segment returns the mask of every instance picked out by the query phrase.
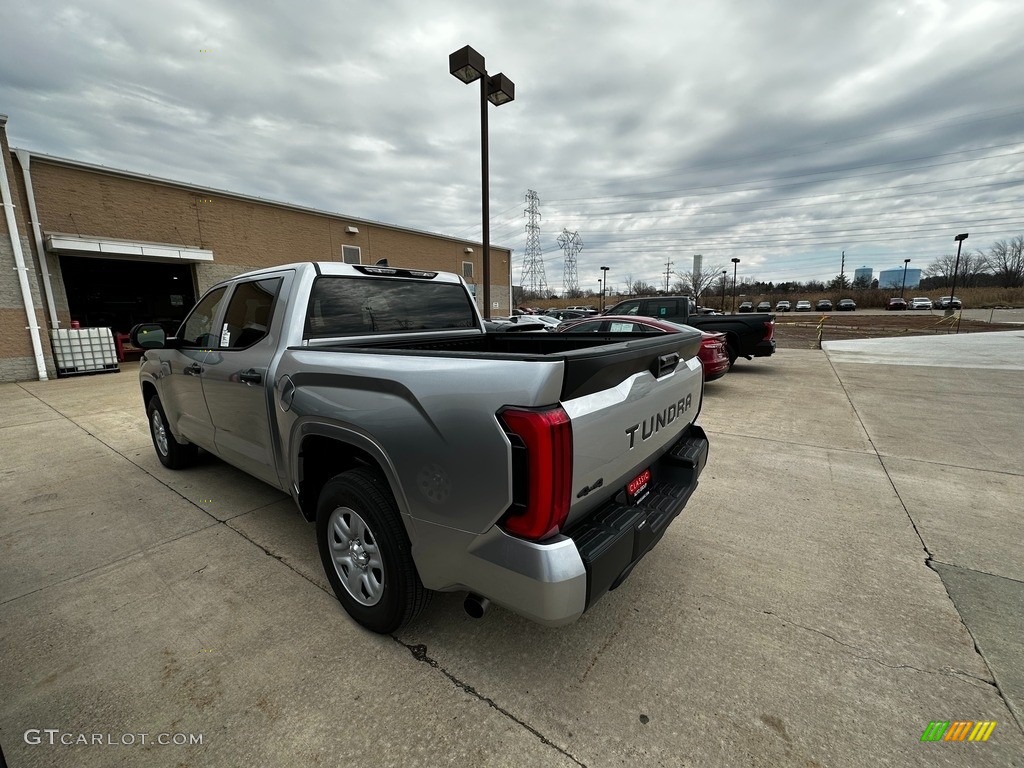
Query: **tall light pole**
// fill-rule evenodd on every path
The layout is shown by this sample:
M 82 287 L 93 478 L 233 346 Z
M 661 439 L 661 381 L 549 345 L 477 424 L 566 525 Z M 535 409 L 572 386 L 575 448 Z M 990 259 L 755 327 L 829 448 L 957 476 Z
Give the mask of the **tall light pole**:
M 603 312 L 604 307 L 603 304 L 603 280 L 600 278 L 598 278 L 599 288 L 599 312 Z
M 721 271 L 722 279 L 722 313 L 724 314 L 726 296 L 727 280 L 727 273 L 726 269 Z
M 730 260 L 734 265 L 733 295 L 732 310 L 732 314 L 736 314 L 736 276 L 737 266 L 740 261 L 739 257 L 735 257 Z
M 602 296 L 602 312 L 606 307 L 606 299 L 605 297 L 607 293 L 607 274 L 610 268 L 606 266 L 599 267 L 603 273 Z
M 912 260 L 908 258 L 904 260 L 904 266 L 903 281 L 901 286 L 901 290 L 900 299 L 904 298 L 904 293 L 906 280 L 907 268 L 909 263 Z
M 968 239 L 968 233 L 957 234 L 954 239 L 958 244 L 958 248 L 955 263 L 952 282 L 952 286 L 949 305 L 945 312 L 945 316 L 950 316 L 954 313 L 953 304 L 955 296 L 956 279 L 963 240 Z
M 491 316 L 490 290 L 491 286 L 490 270 L 489 195 L 488 100 L 497 107 L 514 100 L 514 83 L 501 73 L 488 77 L 483 56 L 467 45 L 467 46 L 449 55 L 450 73 L 466 85 L 480 79 L 481 109 L 482 202 L 483 317 L 488 320 Z

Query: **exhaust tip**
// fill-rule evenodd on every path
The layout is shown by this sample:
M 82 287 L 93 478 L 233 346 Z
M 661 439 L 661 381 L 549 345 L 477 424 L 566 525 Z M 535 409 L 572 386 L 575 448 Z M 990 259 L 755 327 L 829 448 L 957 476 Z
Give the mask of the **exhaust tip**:
M 464 601 L 464 608 L 466 612 L 471 618 L 478 619 L 482 618 L 490 607 L 490 600 L 475 594 L 468 594 Z

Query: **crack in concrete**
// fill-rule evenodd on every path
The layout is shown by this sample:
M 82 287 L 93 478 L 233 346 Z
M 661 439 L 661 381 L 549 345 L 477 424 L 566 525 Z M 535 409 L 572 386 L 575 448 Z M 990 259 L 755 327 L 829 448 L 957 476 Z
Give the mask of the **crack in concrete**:
M 956 469 L 963 469 L 975 472 L 981 472 L 1002 475 L 1006 475 L 1010 477 L 1022 477 L 1021 473 L 1008 470 L 969 466 L 962 464 L 952 464 L 933 460 L 917 458 L 912 458 L 890 454 L 876 453 L 882 459 L 890 459 L 907 462 L 925 464 Z
M 870 655 L 866 655 L 863 649 L 845 642 L 822 630 L 799 623 L 768 610 L 762 610 L 761 613 L 775 618 L 784 624 L 788 624 L 820 635 L 843 647 L 856 652 L 847 654 L 857 659 L 874 663 L 889 669 L 906 669 L 930 675 L 941 675 L 953 677 L 960 679 L 969 678 L 963 681 L 973 685 L 969 680 L 976 680 L 988 687 L 997 689 L 994 680 L 987 680 L 962 670 L 951 668 L 946 668 L 939 670 L 930 670 L 919 668 L 910 664 L 891 664 Z
M 442 666 L 439 662 L 428 655 L 426 645 L 406 643 L 397 637 L 392 635 L 394 641 L 408 650 L 417 661 L 424 663 L 443 674 L 449 681 L 459 689 L 487 705 L 529 732 L 545 745 L 557 751 L 582 768 L 587 768 L 586 764 L 581 761 L 568 751 L 553 742 L 538 730 L 499 705 L 492 699 L 483 695 L 470 685 L 462 681 Z

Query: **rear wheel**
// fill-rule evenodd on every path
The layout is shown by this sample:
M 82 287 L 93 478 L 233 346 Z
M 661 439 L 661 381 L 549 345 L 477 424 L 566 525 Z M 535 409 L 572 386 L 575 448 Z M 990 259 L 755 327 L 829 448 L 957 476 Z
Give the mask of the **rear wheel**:
M 318 546 L 327 578 L 341 604 L 355 621 L 374 632 L 387 634 L 397 631 L 412 621 L 427 605 L 430 595 L 420 580 L 411 555 L 411 546 L 390 490 L 378 473 L 360 467 L 341 474 L 326 483 L 319 497 L 316 522 Z
M 727 350 L 729 361 L 729 368 L 731 369 L 735 363 L 738 357 L 738 351 L 734 340 L 730 339 L 727 343 Z
M 189 443 L 182 443 L 176 440 L 169 428 L 166 416 L 158 396 L 154 394 L 147 403 L 147 412 L 152 440 L 159 459 L 164 466 L 175 470 L 186 468 L 195 462 L 198 454 L 197 446 Z

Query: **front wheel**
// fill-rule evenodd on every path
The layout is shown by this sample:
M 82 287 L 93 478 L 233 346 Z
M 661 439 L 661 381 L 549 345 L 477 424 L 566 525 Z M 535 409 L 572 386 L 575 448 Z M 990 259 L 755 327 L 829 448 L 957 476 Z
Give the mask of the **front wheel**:
M 327 578 L 341 604 L 355 621 L 372 631 L 383 634 L 395 632 L 410 623 L 428 603 L 430 595 L 421 582 L 411 555 L 411 546 L 390 490 L 379 475 L 364 467 L 342 473 L 326 483 L 319 497 L 316 522 L 318 547 Z
M 194 463 L 198 454 L 198 449 L 194 444 L 178 442 L 170 430 L 166 416 L 158 396 L 154 394 L 147 403 L 147 413 L 153 444 L 159 459 L 163 465 L 171 469 L 183 469 Z

